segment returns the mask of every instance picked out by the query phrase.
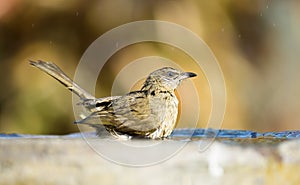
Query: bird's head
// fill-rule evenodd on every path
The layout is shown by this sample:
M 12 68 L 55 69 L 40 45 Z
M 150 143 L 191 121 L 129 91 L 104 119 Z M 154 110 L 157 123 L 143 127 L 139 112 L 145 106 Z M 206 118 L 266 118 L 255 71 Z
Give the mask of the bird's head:
M 169 67 L 166 67 L 156 70 L 149 75 L 146 80 L 143 87 L 144 88 L 151 86 L 160 86 L 168 90 L 174 90 L 179 86 L 181 81 L 185 79 L 197 76 L 195 73 L 189 72 L 183 72 L 179 70 Z

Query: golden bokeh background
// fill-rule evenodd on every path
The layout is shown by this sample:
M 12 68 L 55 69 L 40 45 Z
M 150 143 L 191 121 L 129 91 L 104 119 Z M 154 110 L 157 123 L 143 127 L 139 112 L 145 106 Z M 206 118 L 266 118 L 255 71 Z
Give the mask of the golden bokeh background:
M 104 33 L 120 25 L 134 21 L 143 20 L 158 20 L 169 21 L 186 27 L 202 38 L 214 53 L 223 71 L 226 85 L 227 97 L 226 110 L 222 128 L 227 129 L 248 129 L 258 131 L 274 131 L 299 129 L 300 123 L 300 85 L 298 81 L 300 77 L 300 36 L 300 1 L 264 0 L 247 0 L 237 1 L 231 0 L 209 1 L 187 0 L 157 0 L 153 1 L 145 0 L 94 0 L 90 1 L 76 0 L 56 0 L 48 1 L 26 0 L 21 1 L 15 0 L 6 1 L 0 0 L 0 9 L 0 132 L 9 133 L 52 134 L 64 134 L 78 131 L 77 126 L 73 124 L 74 118 L 72 107 L 72 97 L 70 93 L 53 79 L 28 65 L 28 59 L 51 61 L 57 64 L 69 75 L 73 76 L 80 58 L 91 43 Z M 97 97 L 110 95 L 110 91 L 115 77 L 121 69 L 133 60 L 150 55 L 157 55 L 167 58 L 176 62 L 186 70 L 198 72 L 199 76 L 191 81 L 197 86 L 200 104 L 200 118 L 197 127 L 205 127 L 211 110 L 211 99 L 208 85 L 205 77 L 194 61 L 181 51 L 162 44 L 148 43 L 130 45 L 123 49 L 110 58 L 99 76 L 97 87 Z M 187 116 L 184 127 L 189 127 L 189 121 Z M 192 96 L 188 101 L 193 102 Z

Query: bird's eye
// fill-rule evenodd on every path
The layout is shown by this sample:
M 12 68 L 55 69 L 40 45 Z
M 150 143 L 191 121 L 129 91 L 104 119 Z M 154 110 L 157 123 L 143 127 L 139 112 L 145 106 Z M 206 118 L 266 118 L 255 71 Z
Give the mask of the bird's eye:
M 170 71 L 166 74 L 170 77 L 176 76 L 175 75 L 175 73 Z

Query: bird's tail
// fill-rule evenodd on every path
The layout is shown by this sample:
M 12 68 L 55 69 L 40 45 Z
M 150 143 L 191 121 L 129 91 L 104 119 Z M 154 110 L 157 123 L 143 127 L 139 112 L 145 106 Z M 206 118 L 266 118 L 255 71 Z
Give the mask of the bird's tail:
M 44 72 L 51 76 L 57 80 L 71 91 L 77 95 L 82 99 L 94 99 L 94 96 L 89 93 L 83 89 L 77 84 L 70 79 L 58 66 L 53 63 L 41 61 L 42 60 L 37 60 L 39 61 L 29 61 L 30 64 L 38 68 Z

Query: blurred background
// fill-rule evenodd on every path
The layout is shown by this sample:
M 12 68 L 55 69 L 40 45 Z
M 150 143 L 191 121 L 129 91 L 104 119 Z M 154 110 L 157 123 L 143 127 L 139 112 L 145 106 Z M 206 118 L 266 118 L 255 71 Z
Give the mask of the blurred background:
M 78 131 L 77 125 L 72 124 L 74 120 L 71 93 L 53 79 L 28 65 L 28 59 L 50 61 L 60 66 L 69 76 L 73 76 L 80 58 L 92 42 L 104 33 L 115 27 L 134 21 L 143 20 L 160 20 L 169 21 L 183 26 L 191 30 L 204 40 L 211 49 L 219 62 L 224 75 L 227 91 L 227 100 L 225 116 L 222 126 L 223 129 L 248 129 L 256 131 L 275 131 L 300 129 L 300 85 L 298 81 L 300 77 L 300 36 L 300 1 L 262 0 L 243 0 L 239 1 L 229 0 L 209 1 L 187 0 L 165 0 L 161 1 L 135 0 L 93 0 L 89 1 L 79 0 L 56 0 L 48 1 L 26 0 L 0 0 L 0 133 L 64 134 Z M 114 78 L 125 65 L 138 58 L 150 55 L 159 55 L 175 61 L 184 66 L 185 70 L 192 71 L 196 68 L 192 60 L 181 51 L 170 47 L 157 44 L 146 43 L 133 45 L 123 49 L 111 57 L 101 72 L 98 81 L 97 97 L 109 96 Z M 211 99 L 206 80 L 200 69 L 198 78 L 192 80 L 197 87 L 201 106 L 200 117 L 197 127 L 205 127 L 211 110 Z M 181 127 L 189 127 L 188 121 Z

